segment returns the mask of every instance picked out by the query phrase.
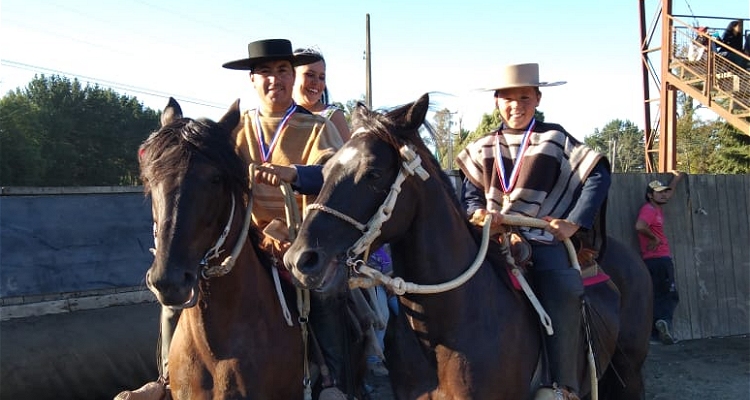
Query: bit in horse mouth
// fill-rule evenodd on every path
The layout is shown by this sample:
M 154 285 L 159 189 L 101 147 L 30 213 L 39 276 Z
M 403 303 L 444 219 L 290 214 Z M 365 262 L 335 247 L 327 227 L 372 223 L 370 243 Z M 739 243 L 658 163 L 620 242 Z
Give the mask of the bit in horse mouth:
M 179 305 L 171 306 L 167 306 L 171 309 L 176 310 L 180 310 L 189 308 L 193 307 L 197 303 L 198 297 L 196 294 L 196 292 L 195 288 L 192 288 L 191 290 L 189 299 L 187 300 L 183 303 Z
M 323 270 L 317 286 L 314 290 L 317 292 L 326 292 L 330 290 L 332 286 L 334 286 L 340 283 L 342 274 L 342 265 L 343 255 L 331 258 L 331 259 Z

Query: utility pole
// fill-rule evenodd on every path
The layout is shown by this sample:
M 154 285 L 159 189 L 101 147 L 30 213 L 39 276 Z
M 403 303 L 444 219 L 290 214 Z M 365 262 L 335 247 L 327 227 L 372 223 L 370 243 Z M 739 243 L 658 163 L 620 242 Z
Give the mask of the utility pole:
M 368 109 L 372 109 L 372 103 L 371 80 L 371 57 L 370 34 L 370 16 L 368 12 L 366 15 L 366 50 L 365 54 L 366 68 L 366 83 L 365 104 Z

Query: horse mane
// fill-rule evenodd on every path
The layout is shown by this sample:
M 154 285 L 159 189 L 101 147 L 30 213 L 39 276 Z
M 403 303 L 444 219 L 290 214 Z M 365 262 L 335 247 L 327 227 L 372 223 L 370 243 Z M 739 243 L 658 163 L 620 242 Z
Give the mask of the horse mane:
M 154 131 L 141 145 L 138 152 L 141 169 L 141 179 L 144 185 L 144 192 L 148 196 L 151 190 L 150 183 L 165 181 L 177 184 L 175 177 L 178 172 L 185 169 L 192 157 L 200 156 L 212 163 L 221 171 L 231 193 L 240 193 L 247 201 L 251 196 L 249 183 L 248 168 L 236 152 L 232 140 L 232 135 L 215 122 L 209 119 L 180 118 Z M 269 254 L 260 248 L 261 234 L 259 229 L 255 224 L 251 224 L 248 237 L 263 266 L 270 269 L 273 263 Z
M 447 197 L 451 198 L 451 203 L 457 212 L 462 215 L 466 212 L 461 204 L 451 180 L 441 166 L 439 162 L 420 136 L 419 128 L 422 127 L 429 136 L 435 137 L 434 127 L 427 121 L 422 119 L 421 123 L 415 125 L 408 122 L 413 103 L 400 106 L 388 111 L 370 111 L 361 103 L 355 108 L 352 118 L 354 131 L 361 127 L 368 127 L 368 132 L 394 147 L 396 151 L 406 144 L 411 144 L 422 161 L 422 165 L 431 177 L 437 177 Z M 505 259 L 502 255 L 499 242 L 491 238 L 488 244 L 488 249 L 486 257 L 501 280 L 505 284 L 514 292 L 516 292 L 507 273 L 508 267 Z M 476 243 L 481 243 L 483 230 L 470 223 L 469 219 L 465 217 L 464 222 Z
M 230 139 L 230 134 L 214 121 L 207 119 L 200 119 L 180 118 L 152 133 L 139 148 L 139 161 L 141 165 L 141 177 L 147 194 L 150 189 L 149 180 L 161 181 L 168 178 L 178 171 L 183 170 L 192 157 L 197 154 L 205 158 L 223 172 L 232 192 L 245 194 L 249 193 L 247 169 L 235 151 Z

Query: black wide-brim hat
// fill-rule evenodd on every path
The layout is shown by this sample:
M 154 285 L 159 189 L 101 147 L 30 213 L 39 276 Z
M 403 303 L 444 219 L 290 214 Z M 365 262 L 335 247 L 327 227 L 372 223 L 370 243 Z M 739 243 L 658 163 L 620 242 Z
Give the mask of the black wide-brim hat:
M 293 66 L 306 64 L 318 61 L 314 56 L 302 54 L 295 55 L 292 50 L 292 46 L 290 41 L 285 39 L 267 39 L 248 43 L 248 58 L 228 62 L 221 65 L 225 68 L 237 70 L 252 70 L 257 63 L 276 60 L 287 60 L 291 62 Z

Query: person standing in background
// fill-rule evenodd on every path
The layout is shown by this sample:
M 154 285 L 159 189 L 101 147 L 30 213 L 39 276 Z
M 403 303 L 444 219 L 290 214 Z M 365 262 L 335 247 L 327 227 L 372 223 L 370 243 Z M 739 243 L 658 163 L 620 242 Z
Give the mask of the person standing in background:
M 651 181 L 647 187 L 645 197 L 646 202 L 640 209 L 635 226 L 638 236 L 640 251 L 643 259 L 649 270 L 652 279 L 654 299 L 652 338 L 666 344 L 673 344 L 677 342 L 671 331 L 674 312 L 679 301 L 679 297 L 675 281 L 674 266 L 670 247 L 664 231 L 664 224 L 663 207 L 673 195 L 674 189 L 685 174 L 681 172 L 673 171 L 674 176 L 668 186 L 657 180 Z

